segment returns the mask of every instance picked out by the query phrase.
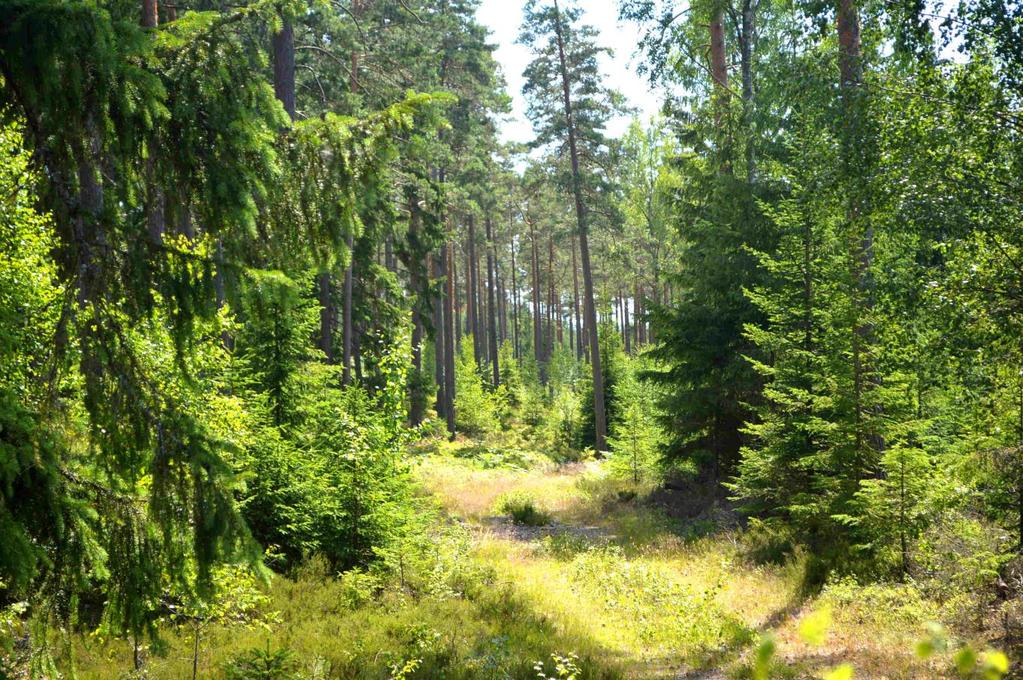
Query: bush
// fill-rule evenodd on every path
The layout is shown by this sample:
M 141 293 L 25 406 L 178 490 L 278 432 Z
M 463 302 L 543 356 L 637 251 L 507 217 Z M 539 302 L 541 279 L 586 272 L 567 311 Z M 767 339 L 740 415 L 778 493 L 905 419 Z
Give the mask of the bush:
M 535 500 L 520 491 L 503 496 L 499 501 L 498 506 L 499 512 L 510 516 L 514 524 L 526 526 L 543 526 L 549 524 L 551 520 L 550 513 L 537 507 Z

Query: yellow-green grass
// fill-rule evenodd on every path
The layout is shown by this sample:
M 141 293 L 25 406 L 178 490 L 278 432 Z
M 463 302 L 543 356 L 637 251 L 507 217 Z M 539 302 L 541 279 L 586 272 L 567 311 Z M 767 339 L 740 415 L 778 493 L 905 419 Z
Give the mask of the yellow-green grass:
M 857 678 L 894 679 L 953 677 L 947 654 L 925 663 L 912 653 L 926 621 L 939 613 L 910 586 L 837 583 L 811 599 L 800 596 L 801 561 L 779 566 L 754 565 L 745 555 L 742 532 L 727 531 L 692 539 L 683 526 L 641 502 L 645 489 L 609 477 L 599 462 L 520 469 L 481 466 L 466 455 L 470 443 L 459 443 L 419 458 L 414 471 L 424 493 L 434 496 L 450 518 L 460 518 L 467 529 L 441 518 L 437 532 L 451 531 L 455 541 L 438 541 L 434 566 L 410 565 L 409 583 L 395 576 L 360 589 L 358 579 L 340 579 L 312 568 L 292 579 L 276 578 L 268 588 L 268 611 L 278 613 L 265 625 L 212 626 L 203 631 L 198 677 L 218 678 L 226 661 L 254 647 L 290 648 L 305 678 L 389 679 L 393 667 L 416 658 L 420 667 L 408 678 L 536 678 L 534 663 L 555 653 L 578 653 L 583 678 L 748 678 L 751 655 L 762 633 L 772 634 L 777 642 L 776 677 L 815 678 L 840 661 L 857 666 Z M 127 642 L 83 638 L 75 643 L 81 679 L 128 677 L 132 655 Z M 167 647 L 162 655 L 147 654 L 146 677 L 155 679 L 191 678 L 192 637 L 188 629 L 163 628 Z M 496 518 L 501 497 L 511 493 L 523 494 L 554 516 L 554 525 L 511 532 L 507 519 Z M 835 619 L 824 645 L 812 646 L 799 631 L 803 621 L 827 608 Z M 437 576 L 438 564 L 451 574 Z
M 370 601 L 354 603 L 343 582 L 313 573 L 293 579 L 277 578 L 268 590 L 276 620 L 268 625 L 211 627 L 203 632 L 198 678 L 222 678 L 224 663 L 252 648 L 289 648 L 302 678 L 390 679 L 394 668 L 414 659 L 420 663 L 414 678 L 536 678 L 535 663 L 557 652 L 577 652 L 585 678 L 612 680 L 622 675 L 603 649 L 578 629 L 535 609 L 506 579 L 484 577 L 474 582 L 470 592 L 441 595 L 413 595 L 395 583 Z M 132 665 L 132 649 L 126 641 L 83 638 L 75 642 L 79 678 L 86 680 L 127 677 Z M 158 655 L 146 650 L 145 677 L 154 680 L 191 678 L 193 640 L 189 627 L 163 629 L 167 648 Z
M 811 599 L 800 596 L 801 560 L 781 566 L 753 564 L 743 553 L 740 533 L 732 531 L 686 540 L 685 528 L 640 503 L 619 501 L 621 491 L 632 485 L 606 476 L 599 463 L 577 464 L 551 470 L 480 469 L 469 461 L 440 457 L 428 460 L 416 470 L 421 483 L 453 514 L 474 521 L 494 516 L 496 499 L 513 492 L 528 494 L 541 507 L 553 512 L 562 535 L 529 541 L 483 526 L 479 530 L 477 556 L 512 581 L 534 610 L 547 612 L 597 643 L 633 677 L 680 677 L 680 668 L 718 667 L 737 677 L 744 676 L 753 641 L 766 632 L 776 636 L 780 671 L 786 677 L 818 677 L 824 669 L 839 662 L 851 662 L 860 669 L 857 678 L 953 678 L 947 654 L 926 662 L 913 652 L 925 630 L 924 623 L 939 614 L 936 606 L 921 599 L 914 589 L 895 586 L 862 587 L 847 583 Z M 797 631 L 803 618 L 824 608 L 833 611 L 835 620 L 825 645 L 816 647 L 803 641 Z M 589 561 L 618 576 L 594 580 Z M 601 534 L 573 534 L 573 526 L 601 527 Z M 685 623 L 687 616 L 714 630 L 694 630 Z M 618 548 L 602 561 L 604 542 Z

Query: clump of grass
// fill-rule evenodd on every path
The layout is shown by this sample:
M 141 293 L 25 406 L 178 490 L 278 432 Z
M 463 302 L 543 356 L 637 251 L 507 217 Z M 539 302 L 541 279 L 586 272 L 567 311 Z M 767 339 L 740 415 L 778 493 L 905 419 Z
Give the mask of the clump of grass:
M 509 515 L 514 524 L 525 526 L 544 526 L 550 524 L 552 518 L 549 512 L 539 507 L 534 499 L 529 495 L 522 492 L 512 492 L 501 497 L 498 503 L 498 513 Z

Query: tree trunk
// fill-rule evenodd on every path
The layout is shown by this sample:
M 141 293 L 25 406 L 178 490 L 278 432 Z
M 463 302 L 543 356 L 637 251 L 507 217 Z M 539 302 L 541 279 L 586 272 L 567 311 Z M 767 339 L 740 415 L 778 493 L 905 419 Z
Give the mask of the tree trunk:
M 437 390 L 435 405 L 436 410 L 439 417 L 446 417 L 447 397 L 446 393 L 445 370 L 446 358 L 444 354 L 446 346 L 443 320 L 446 303 L 446 282 L 441 286 L 433 305 L 434 349 L 434 377 Z M 432 278 L 437 281 L 446 280 L 446 248 L 431 256 Z
M 474 356 L 477 366 L 481 365 L 482 355 L 480 332 L 481 321 L 480 316 L 480 299 L 478 295 L 479 284 L 478 277 L 478 264 L 475 243 L 476 235 L 474 217 L 470 214 L 468 220 L 468 265 L 470 276 L 470 283 L 469 290 L 471 313 L 472 318 L 470 331 L 473 337 Z
M 554 255 L 553 234 L 548 234 L 548 259 L 547 282 L 548 288 L 547 311 L 547 355 L 548 359 L 553 358 L 556 336 L 556 308 L 557 308 L 553 265 L 554 261 Z
M 454 272 L 455 258 L 453 241 L 449 241 L 445 246 L 444 258 L 448 265 L 445 281 L 445 287 L 446 293 L 443 317 L 444 331 L 444 350 L 445 412 L 448 432 L 452 439 L 455 434 L 455 397 L 455 345 L 453 329 L 455 325 L 454 320 L 454 302 L 456 290 Z
M 869 347 L 874 343 L 874 329 L 869 316 L 874 304 L 874 289 L 872 271 L 874 248 L 873 226 L 868 219 L 864 224 L 862 198 L 859 187 L 854 185 L 849 193 L 846 216 L 851 235 L 859 240 L 853 252 L 855 286 L 859 291 L 858 315 L 853 332 L 853 369 L 857 450 L 868 447 L 877 453 L 883 450 L 884 444 L 880 434 L 866 431 L 873 428 L 864 424 L 867 410 L 865 394 L 877 380 L 869 359 Z M 842 124 L 848 135 L 843 147 L 843 161 L 851 183 L 857 183 L 859 175 L 866 169 L 854 166 L 862 151 L 864 141 L 859 133 L 860 103 L 860 85 L 862 77 L 860 26 L 856 0 L 839 0 L 836 20 L 839 46 L 840 94 L 844 115 Z
M 342 383 L 345 387 L 351 384 L 351 379 L 353 352 L 353 291 L 354 245 L 354 234 L 349 234 L 347 238 L 347 244 L 350 260 L 349 265 L 345 268 L 343 290 L 342 355 Z
M 488 323 L 489 313 L 486 294 L 486 281 L 482 276 L 480 264 L 481 255 L 476 252 L 476 258 L 473 263 L 476 286 L 475 294 L 477 301 L 477 324 L 479 336 L 480 359 L 477 363 L 482 367 L 489 361 Z
M 594 299 L 593 282 L 589 250 L 585 207 L 583 201 L 582 184 L 571 99 L 571 88 L 566 60 L 560 13 L 557 0 L 554 0 L 556 34 L 567 130 L 573 182 L 573 189 L 584 281 L 584 302 L 586 322 L 589 327 L 589 344 L 590 348 L 594 402 L 595 432 L 595 449 L 600 452 L 606 449 L 606 414 L 605 410 L 603 377 L 601 365 Z
M 409 422 L 413 427 L 422 423 L 425 397 L 423 393 L 422 366 L 422 353 L 424 333 L 423 306 L 427 290 L 427 286 L 422 274 L 423 270 L 419 263 L 409 260 L 408 265 L 409 282 L 414 303 L 412 308 L 413 326 L 411 342 L 412 364 L 412 376 L 409 382 Z M 413 242 L 418 241 L 421 221 L 421 215 L 415 201 L 409 200 L 409 228 L 408 241 Z
M 539 271 L 538 250 L 534 226 L 530 221 L 531 261 L 532 289 L 533 323 L 533 342 L 534 358 L 538 366 L 541 382 L 546 384 L 546 376 L 543 353 L 540 280 Z
M 623 297 L 623 310 L 624 342 L 626 354 L 632 354 L 632 332 L 630 324 L 629 305 L 628 299 Z
M 498 346 L 502 345 L 508 339 L 508 323 L 507 292 L 505 287 L 505 283 L 499 260 L 496 253 L 496 244 L 494 250 L 496 287 L 498 316 Z
M 461 322 L 461 308 L 457 298 L 458 287 L 457 266 L 457 259 L 454 254 L 454 246 L 453 242 L 448 245 L 450 250 L 449 257 L 449 271 L 448 275 L 451 282 L 451 290 L 449 296 L 451 299 L 453 320 L 454 338 L 455 346 L 460 348 L 461 344 L 462 331 Z
M 489 216 L 485 219 L 486 241 L 487 273 L 488 336 L 489 340 L 489 355 L 492 371 L 493 386 L 497 387 L 500 383 L 500 377 L 498 355 L 498 335 L 499 329 L 497 319 L 497 305 L 495 295 L 496 279 L 492 221 Z
M 409 382 L 409 422 L 412 427 L 420 425 L 423 420 L 423 397 L 418 393 L 421 388 L 422 356 L 423 326 L 420 314 L 413 310 L 413 326 L 411 340 L 411 345 L 412 378 Z
M 520 358 L 519 335 L 519 296 L 515 256 L 516 246 L 514 237 L 510 246 L 511 275 L 512 281 L 512 311 L 513 333 L 513 355 L 516 360 Z
M 584 357 L 584 335 L 583 328 L 580 316 L 578 272 L 576 252 L 577 248 L 576 239 L 574 234 L 571 241 L 572 253 L 573 300 L 573 308 L 574 322 L 576 330 L 576 347 L 577 359 L 582 361 Z
M 291 119 L 296 117 L 295 80 L 295 64 L 293 26 L 290 19 L 284 17 L 281 30 L 273 35 L 273 44 L 274 58 L 273 62 L 274 72 L 274 88 L 276 97 L 280 100 L 285 110 Z
M 747 180 L 752 183 L 756 180 L 757 163 L 755 139 L 752 133 L 752 125 L 754 88 L 752 67 L 753 49 L 756 38 L 756 5 L 759 0 L 743 0 L 741 17 L 740 42 L 740 64 L 742 80 L 742 93 L 744 121 L 748 138 L 746 150 Z
M 472 271 L 468 237 L 467 236 L 464 249 L 465 261 L 465 306 L 466 310 L 465 321 L 465 333 L 468 337 L 472 335 L 474 322 L 473 319 L 474 312 L 472 294 Z
M 711 73 L 714 85 L 715 113 L 715 121 L 719 131 L 724 125 L 724 117 L 730 97 L 728 86 L 727 56 L 725 44 L 722 8 L 719 6 L 714 9 L 709 26 L 710 39 Z

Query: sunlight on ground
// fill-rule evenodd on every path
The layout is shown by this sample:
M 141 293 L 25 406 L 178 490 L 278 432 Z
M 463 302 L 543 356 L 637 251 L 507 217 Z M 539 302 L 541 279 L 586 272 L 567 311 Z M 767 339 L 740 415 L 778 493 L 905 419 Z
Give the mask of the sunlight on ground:
M 756 566 L 743 557 L 739 535 L 727 532 L 687 539 L 681 527 L 621 492 L 630 485 L 606 478 L 598 462 L 566 465 L 556 470 L 482 469 L 463 459 L 439 457 L 426 460 L 415 471 L 419 480 L 452 516 L 464 518 L 475 527 L 476 555 L 527 598 L 535 611 L 546 613 L 567 628 L 579 631 L 599 644 L 634 677 L 686 677 L 686 669 L 741 666 L 742 656 L 763 631 L 771 630 L 778 641 L 778 658 L 790 677 L 811 677 L 840 661 L 853 661 L 864 678 L 943 678 L 936 668 L 917 660 L 912 650 L 922 631 L 922 620 L 915 610 L 900 618 L 889 611 L 870 613 L 871 600 L 855 587 L 804 602 L 799 598 L 799 566 Z M 515 492 L 525 494 L 553 515 L 552 527 L 514 528 L 496 509 L 501 496 Z M 801 641 L 798 630 L 803 617 L 824 607 L 835 610 L 835 625 L 823 650 Z

